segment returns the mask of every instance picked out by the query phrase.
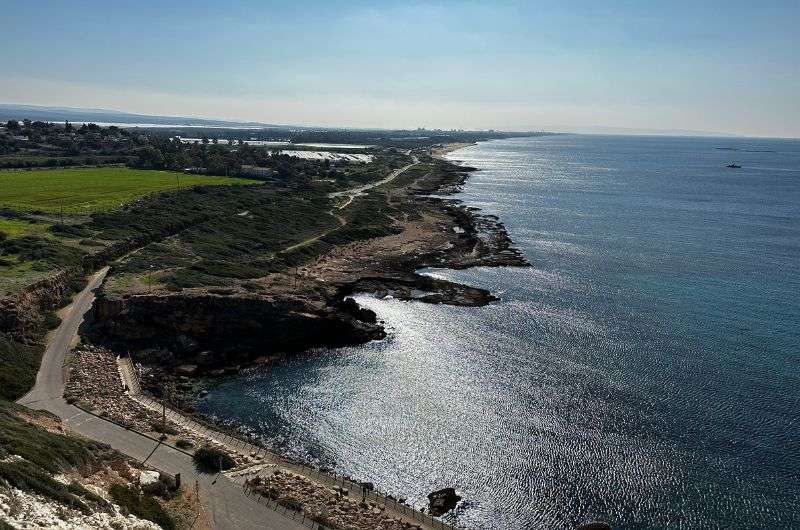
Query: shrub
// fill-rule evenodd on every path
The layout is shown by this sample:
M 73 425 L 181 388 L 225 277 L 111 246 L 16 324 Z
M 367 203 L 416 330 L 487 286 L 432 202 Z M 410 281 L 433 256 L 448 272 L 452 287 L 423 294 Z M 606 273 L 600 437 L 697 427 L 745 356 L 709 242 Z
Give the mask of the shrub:
M 57 316 L 55 312 L 51 311 L 45 314 L 44 319 L 44 324 L 47 330 L 51 330 L 57 328 L 61 323 L 61 319 Z
M 109 493 L 114 501 L 116 503 L 127 512 L 141 518 L 154 522 L 166 530 L 173 530 L 175 527 L 175 523 L 158 502 L 151 495 L 140 495 L 131 487 L 123 486 L 119 484 L 113 484 L 109 490 Z
M 79 264 L 83 252 L 78 249 L 62 244 L 56 240 L 46 239 L 35 236 L 23 236 L 0 241 L 0 252 L 7 254 L 15 254 L 20 261 L 37 261 L 44 265 L 51 266 L 67 266 Z
M 151 428 L 156 432 L 163 434 L 170 435 L 175 435 L 179 432 L 173 427 L 167 423 L 162 423 L 164 422 L 160 421 L 155 421 L 151 422 Z
M 217 448 L 209 446 L 203 446 L 194 453 L 193 458 L 196 467 L 200 472 L 210 473 L 222 471 L 235 467 L 235 462 L 232 457 L 225 452 Z
M 79 244 L 85 246 L 99 247 L 103 247 L 106 245 L 105 244 L 99 241 L 92 239 L 85 238 L 85 239 L 80 239 Z
M 191 441 L 184 439 L 178 439 L 175 444 L 178 448 L 186 450 L 190 449 L 193 447 L 193 443 Z

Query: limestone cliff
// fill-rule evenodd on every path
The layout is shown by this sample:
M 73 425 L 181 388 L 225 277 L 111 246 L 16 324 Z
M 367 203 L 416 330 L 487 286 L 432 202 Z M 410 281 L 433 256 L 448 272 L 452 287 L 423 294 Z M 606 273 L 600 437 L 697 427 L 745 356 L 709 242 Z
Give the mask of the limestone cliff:
M 85 332 L 90 340 L 121 352 L 130 351 L 159 350 L 168 352 L 162 362 L 191 362 L 207 367 L 237 364 L 269 352 L 295 352 L 318 346 L 335 346 L 362 343 L 385 336 L 382 327 L 376 324 L 374 314 L 353 304 L 329 305 L 309 302 L 301 297 L 275 297 L 239 294 L 231 296 L 200 292 L 185 292 L 178 294 L 162 294 L 113 297 L 100 296 L 96 301 Z

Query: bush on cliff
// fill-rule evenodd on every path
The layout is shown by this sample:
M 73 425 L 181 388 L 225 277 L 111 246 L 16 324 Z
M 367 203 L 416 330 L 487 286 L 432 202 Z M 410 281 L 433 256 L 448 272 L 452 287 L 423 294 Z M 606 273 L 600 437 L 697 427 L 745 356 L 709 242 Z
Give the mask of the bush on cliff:
M 160 420 L 151 422 L 151 427 L 153 430 L 155 432 L 168 435 L 174 435 L 178 434 L 178 431 L 168 423 L 164 423 Z
M 190 441 L 182 438 L 176 441 L 175 445 L 179 448 L 184 450 L 188 450 L 192 448 L 194 444 Z

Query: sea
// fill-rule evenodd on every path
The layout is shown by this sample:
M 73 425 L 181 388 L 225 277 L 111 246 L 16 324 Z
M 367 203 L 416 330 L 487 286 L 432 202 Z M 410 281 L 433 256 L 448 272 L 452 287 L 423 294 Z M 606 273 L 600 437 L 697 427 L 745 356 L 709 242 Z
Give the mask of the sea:
M 463 308 L 360 296 L 357 300 L 386 322 L 388 338 L 360 346 L 312 351 L 262 371 L 249 372 L 214 385 L 199 406 L 201 412 L 234 421 L 275 448 L 374 484 L 376 488 L 424 507 L 429 491 L 454 486 L 464 500 L 445 520 L 467 529 L 570 529 L 583 522 L 602 519 L 617 529 L 800 529 L 800 141 L 780 139 L 555 135 L 483 142 L 449 154 L 450 159 L 478 168 L 455 198 L 500 218 L 532 266 L 422 271 L 429 275 L 487 288 L 501 300 L 482 308 Z

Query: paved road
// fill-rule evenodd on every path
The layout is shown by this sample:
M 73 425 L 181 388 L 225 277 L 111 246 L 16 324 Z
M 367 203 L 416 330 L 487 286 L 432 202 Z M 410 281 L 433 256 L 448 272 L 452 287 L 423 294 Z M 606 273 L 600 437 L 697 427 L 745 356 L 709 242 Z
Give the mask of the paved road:
M 64 359 L 73 342 L 85 314 L 92 306 L 96 291 L 108 272 L 107 266 L 94 275 L 68 308 L 59 327 L 50 335 L 34 388 L 17 402 L 31 408 L 50 411 L 58 416 L 69 429 L 89 438 L 106 443 L 123 453 L 142 462 L 158 444 L 153 440 L 87 413 L 63 400 L 64 380 Z M 202 505 L 209 519 L 217 529 L 281 529 L 296 530 L 306 528 L 244 495 L 240 486 L 223 476 L 212 486 L 213 476 L 196 473 L 190 456 L 167 446 L 160 445 L 147 462 L 155 468 L 173 475 L 180 472 L 184 484 L 191 485 L 198 481 Z
M 35 408 L 36 403 L 62 397 L 64 388 L 64 361 L 67 352 L 70 348 L 85 314 L 92 306 L 95 296 L 95 292 L 105 277 L 109 268 L 105 267 L 92 276 L 87 285 L 73 300 L 71 305 L 67 307 L 60 326 L 48 337 L 49 341 L 41 363 L 34 387 L 17 402 Z

